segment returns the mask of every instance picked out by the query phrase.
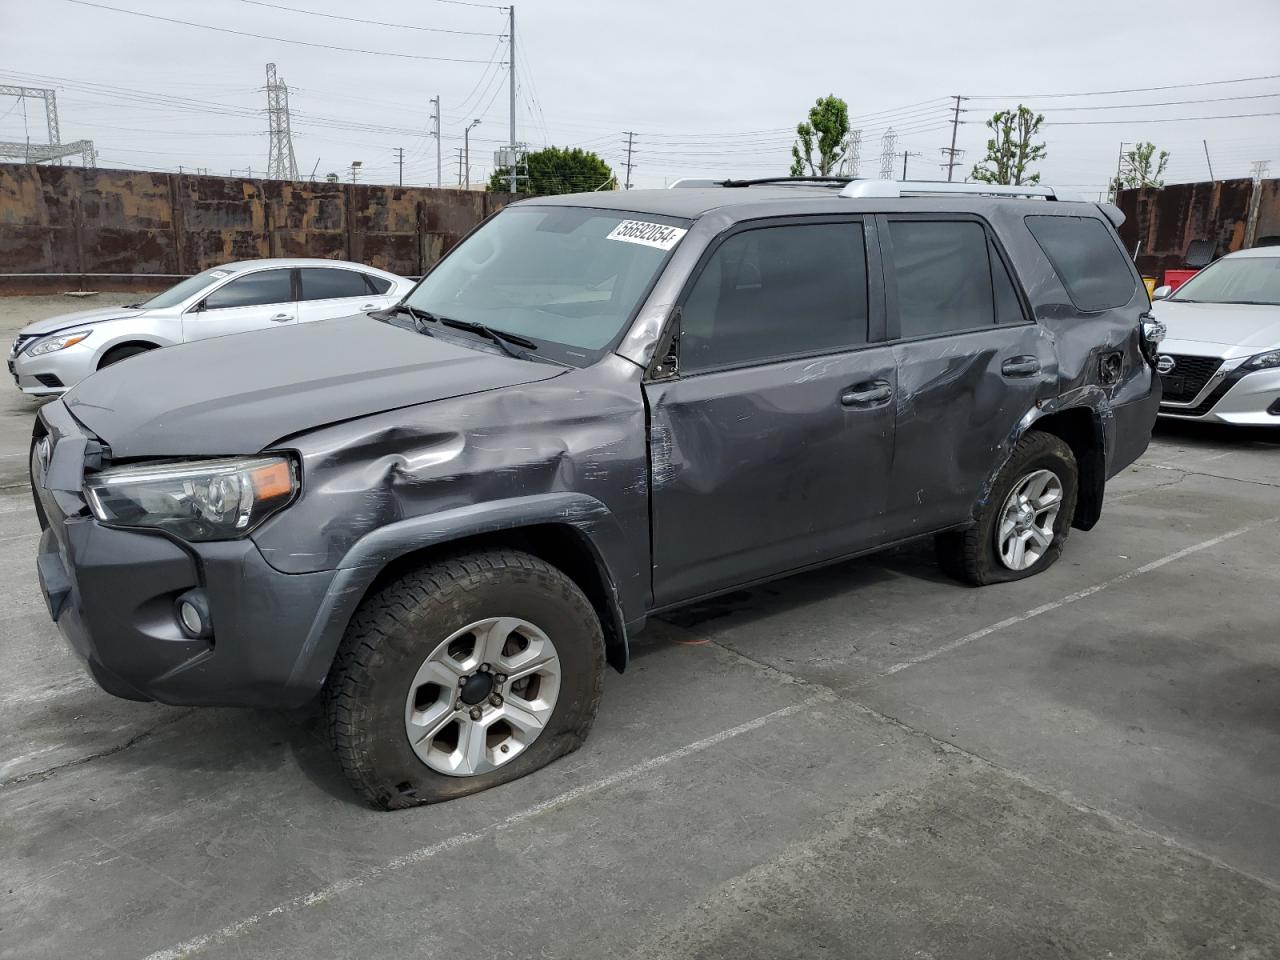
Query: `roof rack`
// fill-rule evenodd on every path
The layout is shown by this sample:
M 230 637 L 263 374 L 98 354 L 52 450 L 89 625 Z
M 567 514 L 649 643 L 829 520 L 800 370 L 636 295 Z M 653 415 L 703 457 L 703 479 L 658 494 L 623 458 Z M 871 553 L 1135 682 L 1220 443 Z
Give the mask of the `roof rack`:
M 959 183 L 939 181 L 852 180 L 841 190 L 840 195 L 849 198 L 893 198 L 947 194 L 974 196 L 986 196 L 1036 198 L 1052 201 L 1084 201 L 1084 197 L 1077 193 L 1059 190 L 1049 186 L 1031 185 L 1000 185 L 981 183 Z
M 670 184 L 670 188 L 698 188 L 715 187 L 738 188 L 756 185 L 783 184 L 809 184 L 831 186 L 843 186 L 851 182 L 852 178 L 836 176 L 809 176 L 782 176 L 747 179 L 719 179 L 681 178 Z

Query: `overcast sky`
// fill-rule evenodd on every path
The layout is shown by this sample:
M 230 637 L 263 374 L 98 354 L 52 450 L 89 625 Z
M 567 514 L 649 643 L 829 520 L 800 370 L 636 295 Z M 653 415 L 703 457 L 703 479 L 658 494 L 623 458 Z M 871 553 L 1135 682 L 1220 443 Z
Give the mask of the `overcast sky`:
M 1169 182 L 1207 179 L 1204 138 L 1218 178 L 1248 175 L 1252 160 L 1270 160 L 1272 176 L 1280 176 L 1280 78 L 1103 95 L 1107 91 L 1280 75 L 1280 0 L 1164 0 L 1160 4 L 1105 0 L 1019 4 L 928 0 L 812 6 L 755 0 L 522 0 L 516 6 L 518 137 L 532 144 L 583 145 L 622 172 L 624 130 L 635 131 L 634 185 L 659 187 L 679 176 L 744 176 L 786 173 L 792 130 L 817 95 L 839 94 L 863 131 L 861 176 L 879 175 L 882 134 L 890 124 L 899 132 L 894 175 L 900 177 L 905 150 L 911 178 L 935 178 L 950 135 L 948 96 L 966 94 L 959 136 L 965 173 L 984 151 L 983 120 L 995 110 L 1023 102 L 1046 114 L 1044 182 L 1095 192 L 1105 189 L 1121 142 L 1148 139 L 1170 150 Z M 290 89 L 294 148 L 301 175 L 348 174 L 351 161 L 363 161 L 362 181 L 396 182 L 395 147 L 405 148 L 405 183 L 435 183 L 435 141 L 428 136 L 431 96 L 442 96 L 444 182 L 457 183 L 456 151 L 466 122 L 482 120 L 471 136 L 474 181 L 491 169 L 493 148 L 507 139 L 506 9 L 446 0 L 199 0 L 0 1 L 0 83 L 57 87 L 62 140 L 95 140 L 100 166 L 266 172 L 264 65 L 273 61 Z M 40 103 L 0 97 L 0 140 L 46 139 Z M 103 5 L 277 38 L 259 39 L 119 13 Z M 1138 121 L 1236 114 L 1267 116 L 1155 123 Z M 403 25 L 381 26 L 325 17 L 321 13 Z M 375 50 L 361 54 L 283 41 Z

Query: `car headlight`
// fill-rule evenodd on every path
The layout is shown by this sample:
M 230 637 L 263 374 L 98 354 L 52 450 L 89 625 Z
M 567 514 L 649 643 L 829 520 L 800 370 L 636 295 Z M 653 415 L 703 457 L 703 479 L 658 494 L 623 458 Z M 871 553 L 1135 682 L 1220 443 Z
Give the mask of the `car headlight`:
M 85 330 L 62 334 L 42 339 L 26 351 L 29 356 L 40 356 L 61 350 L 79 343 L 89 337 L 92 331 Z
M 1244 369 L 1256 370 L 1280 367 L 1280 349 L 1257 355 L 1249 359 L 1242 365 Z
M 263 457 L 158 463 L 108 469 L 86 477 L 85 492 L 92 514 L 101 521 L 124 526 L 159 528 L 192 542 L 241 538 L 292 501 L 299 487 L 296 464 L 289 458 L 278 456 Z

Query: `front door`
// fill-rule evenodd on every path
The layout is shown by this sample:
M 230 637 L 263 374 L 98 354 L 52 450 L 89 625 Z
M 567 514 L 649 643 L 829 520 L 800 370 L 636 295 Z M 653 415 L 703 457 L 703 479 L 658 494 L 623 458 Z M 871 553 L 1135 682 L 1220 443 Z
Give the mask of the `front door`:
M 297 319 L 297 308 L 293 292 L 292 270 L 288 268 L 275 268 L 239 275 L 214 290 L 198 304 L 183 315 L 183 340 L 190 341 L 222 336 L 295 323 Z
M 860 219 L 838 219 L 755 223 L 723 237 L 704 262 L 681 302 L 678 376 L 645 385 L 650 412 L 651 503 L 653 534 L 653 588 L 656 605 L 670 604 L 830 559 L 876 544 L 881 536 L 894 432 L 895 363 L 891 347 L 876 343 L 883 331 L 882 287 L 866 278 L 879 276 L 878 254 Z
M 1056 394 L 1057 366 L 1052 340 L 1032 318 L 993 235 L 982 221 L 971 217 L 918 217 L 881 217 L 879 233 L 885 264 L 889 332 L 898 366 L 899 396 L 896 425 L 896 446 L 887 512 L 896 538 L 925 533 L 967 520 L 1008 450 L 1008 440 L 1039 399 Z

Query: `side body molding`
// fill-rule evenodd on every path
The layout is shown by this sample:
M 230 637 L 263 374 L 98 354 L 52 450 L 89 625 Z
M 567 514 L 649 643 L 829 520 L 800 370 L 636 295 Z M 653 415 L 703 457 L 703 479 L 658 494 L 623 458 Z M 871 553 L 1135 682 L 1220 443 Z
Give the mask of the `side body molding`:
M 627 624 L 636 628 L 643 623 L 644 597 L 624 598 L 619 593 L 613 571 L 626 569 L 629 555 L 625 536 L 619 523 L 602 502 L 584 494 L 563 492 L 532 495 L 482 503 L 411 518 L 379 527 L 357 541 L 339 563 L 336 576 L 319 609 L 292 670 L 288 686 L 320 689 L 351 617 L 374 579 L 389 563 L 417 551 L 484 534 L 555 524 L 574 530 L 591 555 L 608 598 L 607 609 L 601 611 L 606 640 L 608 663 L 622 671 L 628 660 Z

